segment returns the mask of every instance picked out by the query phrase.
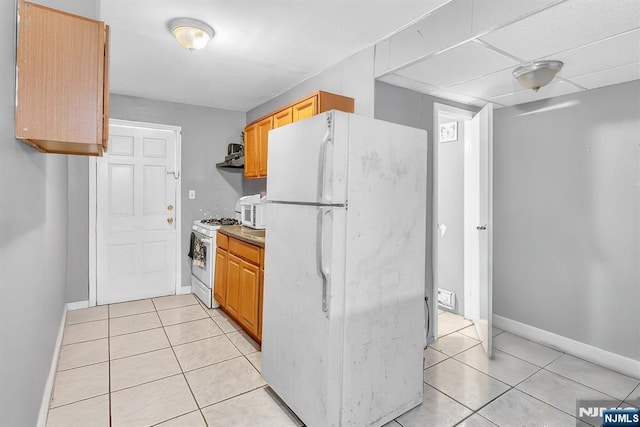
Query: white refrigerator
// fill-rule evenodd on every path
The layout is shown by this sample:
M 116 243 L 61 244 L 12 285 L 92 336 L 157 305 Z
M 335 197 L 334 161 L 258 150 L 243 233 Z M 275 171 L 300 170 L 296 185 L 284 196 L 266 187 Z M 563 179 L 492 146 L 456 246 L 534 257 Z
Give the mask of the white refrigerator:
M 425 270 L 426 248 L 427 146 L 426 131 L 336 111 L 331 111 L 270 131 L 269 136 L 262 346 L 262 373 L 268 384 L 307 426 L 380 426 L 421 403 L 423 390 L 423 349 L 425 345 Z

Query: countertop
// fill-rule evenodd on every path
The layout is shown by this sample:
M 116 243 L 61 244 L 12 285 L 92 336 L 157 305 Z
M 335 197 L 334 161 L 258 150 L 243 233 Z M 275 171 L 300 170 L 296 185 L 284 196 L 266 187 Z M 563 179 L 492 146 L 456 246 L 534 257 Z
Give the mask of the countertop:
M 256 246 L 264 248 L 265 246 L 265 230 L 257 230 L 247 227 L 240 225 L 233 226 L 221 226 L 218 232 Z

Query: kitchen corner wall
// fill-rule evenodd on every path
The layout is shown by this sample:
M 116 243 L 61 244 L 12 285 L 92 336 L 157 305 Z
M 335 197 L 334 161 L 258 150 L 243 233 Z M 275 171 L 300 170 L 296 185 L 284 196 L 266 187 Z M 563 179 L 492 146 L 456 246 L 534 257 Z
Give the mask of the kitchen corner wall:
M 355 98 L 355 113 L 364 116 L 373 117 L 374 105 L 374 47 L 369 47 L 353 55 L 339 63 L 316 75 L 312 76 L 283 93 L 266 95 L 264 103 L 252 109 L 247 112 L 247 124 L 283 106 L 291 103 L 313 92 L 320 90 Z
M 640 80 L 497 110 L 494 114 L 494 313 L 563 336 L 640 361 L 639 301 L 640 294 Z
M 215 164 L 224 160 L 228 143 L 241 143 L 241 136 L 246 120 L 246 113 L 199 106 L 175 103 L 121 95 L 111 94 L 110 105 L 110 118 L 178 126 L 182 127 L 182 163 L 181 167 L 182 185 L 182 237 L 182 286 L 190 286 L 190 264 L 187 256 L 191 227 L 194 220 L 210 217 L 234 217 L 235 202 L 244 192 L 243 169 L 229 169 L 217 168 Z M 196 200 L 188 200 L 188 190 L 196 190 Z
M 433 299 L 433 263 L 432 256 L 434 223 L 433 222 L 433 146 L 434 136 L 433 105 L 435 102 L 476 112 L 477 108 L 434 97 L 381 82 L 375 82 L 375 118 L 409 126 L 428 130 L 428 168 L 427 199 L 427 251 L 426 268 L 427 272 L 426 287 L 426 293 L 430 301 L 429 308 L 432 316 L 436 311 L 437 303 Z M 433 331 L 429 330 L 428 338 L 433 338 Z
M 41 153 L 14 138 L 15 78 L 15 1 L 2 1 L 0 7 L 0 253 L 0 426 L 32 426 L 36 425 L 46 383 L 65 306 L 67 251 L 68 156 Z M 94 18 L 97 13 L 97 2 L 81 0 L 70 2 L 40 0 L 43 4 Z
M 334 65 L 318 74 L 311 77 L 281 94 L 266 95 L 264 103 L 252 109 L 247 112 L 247 124 L 280 108 L 316 91 L 320 90 L 354 98 L 355 102 L 354 110 L 356 114 L 373 117 L 374 107 L 374 47 L 365 49 Z M 266 191 L 267 179 L 250 179 L 245 181 L 244 194 L 253 194 Z
M 638 302 L 640 298 L 640 121 L 640 80 L 494 111 L 494 314 L 640 361 L 640 332 L 638 328 Z M 383 83 L 376 83 L 376 118 L 427 129 L 429 133 L 429 168 L 432 168 L 433 101 L 473 110 L 474 109 Z M 432 212 L 432 180 L 428 188 L 429 217 Z M 428 257 L 427 266 L 431 280 L 432 264 Z M 428 247 L 432 247 L 432 235 L 428 234 Z M 428 230 L 434 230 L 430 216 Z

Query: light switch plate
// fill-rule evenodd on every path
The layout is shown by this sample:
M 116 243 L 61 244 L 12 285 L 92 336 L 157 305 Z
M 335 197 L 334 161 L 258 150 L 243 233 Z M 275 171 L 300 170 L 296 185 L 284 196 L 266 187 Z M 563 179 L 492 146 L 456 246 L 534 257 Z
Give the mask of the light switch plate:
M 188 194 L 189 199 L 193 200 L 194 199 L 196 198 L 195 191 L 196 190 L 189 190 L 189 196 Z

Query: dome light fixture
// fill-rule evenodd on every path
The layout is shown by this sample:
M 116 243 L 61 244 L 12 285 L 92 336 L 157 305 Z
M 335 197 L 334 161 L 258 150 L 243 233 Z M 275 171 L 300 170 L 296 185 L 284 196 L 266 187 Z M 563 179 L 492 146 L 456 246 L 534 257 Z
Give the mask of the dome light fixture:
M 214 36 L 214 32 L 213 28 L 204 22 L 195 19 L 187 18 L 178 18 L 170 21 L 168 26 L 171 32 L 181 46 L 192 51 L 203 49 Z
M 546 85 L 552 81 L 556 74 L 560 71 L 564 64 L 563 62 L 555 60 L 546 60 L 542 61 L 538 61 L 519 66 L 513 70 L 512 74 L 523 87 L 534 90 L 536 92 L 542 87 Z

